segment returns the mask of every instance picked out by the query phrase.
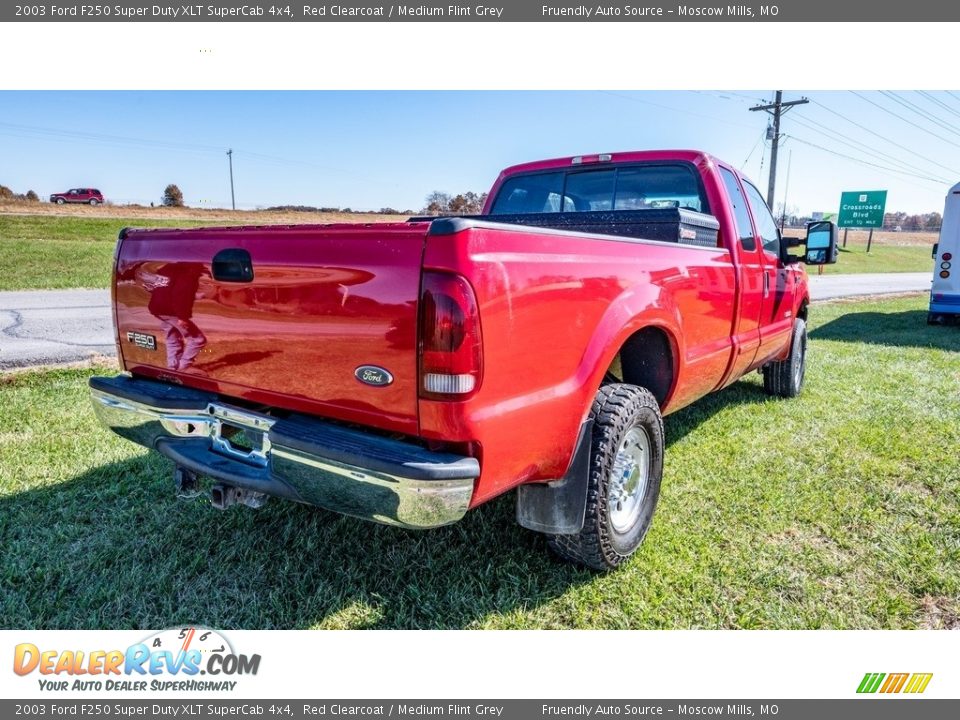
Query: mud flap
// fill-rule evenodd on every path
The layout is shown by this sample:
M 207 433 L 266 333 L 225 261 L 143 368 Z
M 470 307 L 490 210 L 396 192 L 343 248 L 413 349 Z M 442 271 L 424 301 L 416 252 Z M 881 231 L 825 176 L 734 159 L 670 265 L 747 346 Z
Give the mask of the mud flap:
M 593 422 L 590 417 L 581 426 L 573 459 L 563 478 L 549 483 L 521 485 L 518 489 L 517 500 L 517 522 L 524 527 L 544 534 L 567 535 L 579 533 L 583 526 L 585 517 Z

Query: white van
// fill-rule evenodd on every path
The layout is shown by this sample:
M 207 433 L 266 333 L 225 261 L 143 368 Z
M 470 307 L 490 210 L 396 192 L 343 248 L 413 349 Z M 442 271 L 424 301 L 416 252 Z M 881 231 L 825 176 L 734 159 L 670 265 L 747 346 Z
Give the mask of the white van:
M 938 243 L 934 247 L 933 255 L 935 260 L 928 318 L 928 324 L 950 324 L 960 322 L 960 209 L 960 182 L 950 189 L 946 197 L 943 219 Z

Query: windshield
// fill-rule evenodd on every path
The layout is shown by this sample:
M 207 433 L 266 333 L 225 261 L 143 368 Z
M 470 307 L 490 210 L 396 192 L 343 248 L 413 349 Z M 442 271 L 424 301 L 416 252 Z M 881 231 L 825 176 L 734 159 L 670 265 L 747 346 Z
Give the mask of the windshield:
M 697 172 L 688 163 L 626 165 L 613 168 L 573 169 L 514 176 L 504 182 L 492 206 L 491 214 L 512 214 L 680 208 L 703 212 L 710 212 Z

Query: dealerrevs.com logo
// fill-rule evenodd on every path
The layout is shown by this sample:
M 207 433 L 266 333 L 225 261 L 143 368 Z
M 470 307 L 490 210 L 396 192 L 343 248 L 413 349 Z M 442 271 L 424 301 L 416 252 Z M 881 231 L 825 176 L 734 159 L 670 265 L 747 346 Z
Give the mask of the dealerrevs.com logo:
M 36 675 L 41 691 L 110 691 L 114 692 L 169 691 L 234 691 L 238 682 L 237 677 L 257 675 L 261 660 L 261 655 L 237 653 L 224 635 L 214 630 L 200 627 L 185 627 L 162 631 L 126 648 L 109 650 L 47 649 L 28 642 L 15 645 L 13 668 L 15 674 L 23 677 Z
M 864 675 L 856 691 L 859 694 L 871 694 L 875 693 L 888 694 L 919 694 L 924 692 L 933 676 L 932 673 L 868 673 Z

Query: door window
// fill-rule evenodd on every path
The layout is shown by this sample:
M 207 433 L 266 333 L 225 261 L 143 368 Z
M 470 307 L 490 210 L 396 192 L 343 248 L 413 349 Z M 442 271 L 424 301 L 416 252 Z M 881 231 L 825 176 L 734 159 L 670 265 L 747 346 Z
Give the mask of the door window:
M 779 229 L 764 199 L 753 185 L 745 181 L 744 186 L 757 226 L 758 232 L 762 239 L 764 251 L 779 257 L 781 243 Z
M 734 211 L 735 224 L 743 250 L 753 251 L 756 247 L 750 216 L 746 202 L 734 173 L 726 168 L 721 167 L 720 172 Z

